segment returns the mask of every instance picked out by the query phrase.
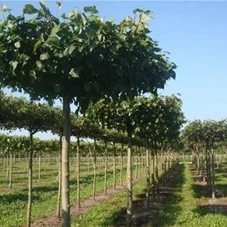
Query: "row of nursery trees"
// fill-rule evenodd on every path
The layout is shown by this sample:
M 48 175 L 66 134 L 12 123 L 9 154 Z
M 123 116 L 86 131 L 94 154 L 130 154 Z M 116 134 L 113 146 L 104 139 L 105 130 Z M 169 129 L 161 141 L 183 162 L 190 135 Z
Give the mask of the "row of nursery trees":
M 137 9 L 133 11 L 134 17 L 128 16 L 118 23 L 111 20 L 105 20 L 99 16 L 96 7 L 85 7 L 83 11 L 72 10 L 67 16 L 64 12 L 59 18 L 53 15 L 44 2 L 39 2 L 41 7 L 37 8 L 30 4 L 25 5 L 22 14 L 15 16 L 5 5 L 3 9 L 3 19 L 0 24 L 0 86 L 29 94 L 31 99 L 37 101 L 44 99 L 50 104 L 59 99 L 63 105 L 62 109 L 54 108 L 44 104 L 38 104 L 1 95 L 1 126 L 7 129 L 16 128 L 23 128 L 29 131 L 29 193 L 27 226 L 31 226 L 32 178 L 32 166 L 33 136 L 36 132 L 49 130 L 60 136 L 62 165 L 61 170 L 61 185 L 62 201 L 61 206 L 62 226 L 66 227 L 70 226 L 69 159 L 70 138 L 72 134 L 77 137 L 89 137 L 95 140 L 102 139 L 105 143 L 109 140 L 115 142 L 126 141 L 128 145 L 127 184 L 128 197 L 127 210 L 127 227 L 132 225 L 132 176 L 131 171 L 132 162 L 131 155 L 132 138 L 146 147 L 152 149 L 154 155 L 159 150 L 164 150 L 176 145 L 179 130 L 184 120 L 181 110 L 181 100 L 175 96 L 165 97 L 157 97 L 157 89 L 163 89 L 167 80 L 175 78 L 175 64 L 171 62 L 166 54 L 150 36 L 148 20 L 152 15 L 152 11 Z M 77 106 L 77 118 L 70 110 L 70 106 L 73 102 Z M 118 132 L 107 134 L 107 129 L 113 129 Z M 151 94 L 147 98 L 139 96 L 145 93 Z M 79 169 L 80 154 L 78 148 L 77 153 Z M 57 2 L 57 7 L 61 8 L 61 3 Z M 78 117 L 83 115 L 88 118 Z
M 107 143 L 111 142 L 124 145 L 127 144 L 129 149 L 128 154 L 129 183 L 128 187 L 131 191 L 129 201 L 132 201 L 132 144 L 141 147 L 145 147 L 147 158 L 147 188 L 149 192 L 151 187 L 150 180 L 150 155 L 157 161 L 158 152 L 163 155 L 166 151 L 176 150 L 178 145 L 177 138 L 179 134 L 179 129 L 184 121 L 184 117 L 181 111 L 181 100 L 175 96 L 169 96 L 163 97 L 151 96 L 149 97 L 138 97 L 131 101 L 124 101 L 116 103 L 112 102 L 105 103 L 103 99 L 94 104 L 90 104 L 88 109 L 84 117 L 71 113 L 71 134 L 78 140 L 72 144 L 77 151 L 77 205 L 80 206 L 80 139 L 86 137 L 94 140 L 94 142 L 99 141 L 103 141 L 104 146 L 105 168 L 105 183 L 107 174 L 107 162 L 108 156 Z M 1 151 L 9 153 L 12 164 L 12 154 L 18 150 L 22 151 L 27 148 L 29 156 L 29 178 L 30 198 L 32 195 L 32 158 L 34 152 L 38 153 L 40 159 L 41 150 L 52 151 L 56 151 L 58 146 L 61 147 L 62 130 L 62 121 L 61 112 L 58 107 L 54 107 L 44 104 L 38 104 L 32 101 L 27 101 L 26 99 L 6 96 L 1 92 L 0 99 L 0 111 L 1 127 L 5 129 L 26 129 L 29 133 L 29 140 L 23 137 L 19 138 L 14 138 L 2 137 L 2 144 Z M 55 134 L 59 135 L 60 141 L 51 141 L 41 142 L 35 138 L 35 144 L 33 136 L 36 132 L 49 130 Z M 59 194 L 62 195 L 61 188 L 61 168 L 59 174 Z M 158 175 L 152 174 L 152 184 L 158 179 Z M 12 174 L 10 171 L 9 178 L 9 186 L 12 187 Z M 30 211 L 31 209 L 31 198 L 28 205 Z M 128 209 L 132 209 L 132 204 L 129 204 Z M 152 164 L 157 167 L 157 163 Z M 105 191 L 108 188 L 106 184 Z
M 185 148 L 191 150 L 193 159 L 193 163 L 197 170 L 198 174 L 202 174 L 202 180 L 207 183 L 209 194 L 214 199 L 216 195 L 215 184 L 215 160 L 217 163 L 217 167 L 220 168 L 222 161 L 219 159 L 223 157 L 224 149 L 226 148 L 227 132 L 227 120 L 219 120 L 221 121 L 209 120 L 203 121 L 199 120 L 195 120 L 189 123 L 182 132 L 181 136 L 184 143 Z

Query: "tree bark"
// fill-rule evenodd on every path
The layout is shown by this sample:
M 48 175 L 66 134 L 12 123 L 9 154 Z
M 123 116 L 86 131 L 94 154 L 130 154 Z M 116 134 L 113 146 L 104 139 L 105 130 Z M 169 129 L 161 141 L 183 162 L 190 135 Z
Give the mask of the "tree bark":
M 94 150 L 93 165 L 93 175 L 94 173 L 93 178 L 93 198 L 95 201 L 96 189 L 96 153 L 95 140 L 94 143 Z
M 12 153 L 10 153 L 9 164 L 9 189 L 12 189 L 12 173 L 13 169 L 12 171 L 13 167 L 13 157 Z
M 122 142 L 121 153 L 120 167 L 120 184 L 123 185 L 123 176 L 122 178 L 123 172 L 123 146 L 124 146 Z
M 71 132 L 70 123 L 70 99 L 67 97 L 63 97 L 63 127 L 62 148 L 62 227 L 69 227 L 70 225 L 70 196 L 69 189 L 70 191 L 69 182 L 69 156 L 70 136 Z
M 38 156 L 38 172 L 39 184 L 41 180 L 41 153 L 39 149 Z
M 28 156 L 28 197 L 27 214 L 27 227 L 31 227 L 31 218 L 32 202 L 32 180 L 33 176 L 32 169 L 33 166 L 32 165 L 33 147 L 33 134 L 34 133 L 30 132 L 30 138 L 29 136 L 30 142 L 30 146 Z
M 104 194 L 107 194 L 107 176 L 108 162 L 108 150 L 107 146 L 107 142 L 106 138 L 104 142 L 105 146 L 105 169 L 104 184 Z
M 77 207 L 80 208 L 80 141 L 78 136 L 77 139 Z
M 149 155 L 150 155 L 148 148 L 146 146 L 146 176 L 147 180 L 146 178 L 147 195 L 147 204 L 149 208 L 150 205 L 150 161 L 149 163 L 150 159 Z
M 127 193 L 128 191 L 127 198 L 127 212 L 126 227 L 131 227 L 132 225 L 132 131 L 130 130 L 128 130 L 128 149 L 127 154 L 128 152 L 127 161 Z
M 59 169 L 58 182 L 59 180 L 58 185 L 58 192 L 57 207 L 56 216 L 59 217 L 61 216 L 61 203 L 62 187 L 62 153 L 61 155 L 62 151 L 62 136 L 60 136 L 59 141 Z
M 215 167 L 214 152 L 212 148 L 211 155 L 211 184 L 212 198 L 215 199 Z
M 116 151 L 115 143 L 113 143 L 113 188 L 115 191 L 116 187 L 116 153 L 115 155 Z

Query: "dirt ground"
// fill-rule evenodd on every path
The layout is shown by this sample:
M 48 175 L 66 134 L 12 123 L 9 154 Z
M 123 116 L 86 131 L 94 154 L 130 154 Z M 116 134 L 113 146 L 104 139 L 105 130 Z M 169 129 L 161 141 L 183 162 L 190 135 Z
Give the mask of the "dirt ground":
M 172 173 L 168 179 L 165 183 L 159 186 L 159 194 L 155 198 L 151 196 L 151 202 L 150 200 L 149 205 L 148 207 L 148 202 L 145 190 L 144 193 L 136 195 L 138 199 L 133 202 L 133 226 L 136 227 L 156 226 L 157 217 L 158 217 L 160 208 L 159 210 L 160 205 L 164 204 L 168 202 L 170 197 L 173 193 L 175 189 L 176 178 L 178 174 L 182 174 L 180 169 L 178 165 L 173 171 Z M 124 210 L 119 216 L 115 223 L 114 222 L 113 226 L 120 227 L 125 227 L 126 225 L 126 210 Z
M 172 175 L 170 175 L 169 180 L 165 184 L 160 186 L 159 189 L 160 190 L 159 195 L 154 199 L 151 194 L 151 200 L 148 207 L 147 195 L 145 189 L 144 192 L 136 195 L 137 199 L 133 203 L 133 226 L 138 227 L 144 227 L 148 224 L 150 225 L 151 223 L 155 225 L 155 221 L 157 217 L 159 208 L 160 205 L 167 203 L 169 198 L 172 194 L 175 188 L 176 175 L 180 174 L 180 170 L 177 166 L 174 170 Z M 93 207 L 100 204 L 105 201 L 111 198 L 111 196 L 125 189 L 126 182 L 123 186 L 117 186 L 115 190 L 109 188 L 107 195 L 105 195 L 102 193 L 97 194 L 95 201 L 92 197 L 82 202 L 81 203 L 81 207 L 79 210 L 74 204 L 71 208 L 71 216 L 75 216 L 79 215 L 88 211 Z M 33 222 L 32 227 L 58 227 L 61 223 L 61 219 L 55 217 L 55 214 L 50 214 L 49 216 L 40 219 Z M 118 217 L 113 224 L 113 226 L 122 227 L 126 226 L 126 209 L 120 213 Z M 137 181 L 141 179 L 145 176 L 141 176 Z
M 169 202 L 169 198 L 172 196 L 175 189 L 178 174 L 181 174 L 181 170 L 180 165 L 177 165 L 171 174 L 167 181 L 159 186 L 159 194 L 154 198 L 151 194 L 151 199 L 148 206 L 146 193 L 145 189 L 144 192 L 136 195 L 137 199 L 133 203 L 133 227 L 142 227 L 155 226 L 157 225 L 156 220 L 158 219 L 159 215 L 160 206 Z M 90 198 L 81 202 L 81 208 L 79 209 L 74 205 L 72 205 L 71 210 L 71 215 L 75 216 L 79 215 L 88 211 L 93 207 L 98 205 L 111 198 L 114 194 L 119 192 L 125 189 L 127 183 L 124 183 L 124 186 L 117 186 L 115 190 L 109 188 L 107 195 L 105 195 L 102 193 L 97 194 L 96 199 Z M 223 213 L 227 214 L 227 198 L 218 198 L 214 199 L 208 198 L 198 204 L 198 208 L 201 209 L 201 212 Z M 54 213 L 46 217 L 40 219 L 33 222 L 32 227 L 58 227 L 61 223 L 61 219 L 55 217 Z M 114 227 L 126 227 L 126 209 L 120 213 L 113 224 Z M 194 177 L 194 181 L 197 186 L 201 187 L 201 192 L 202 194 L 206 193 L 206 187 L 205 183 L 201 181 L 201 176 L 197 175 L 195 171 L 192 169 L 192 173 Z M 140 176 L 137 181 L 144 177 L 145 176 Z
M 210 198 L 210 197 L 206 183 L 207 182 L 202 181 L 202 176 L 197 174 L 196 171 L 197 170 L 191 169 L 192 172 L 195 184 L 199 190 L 202 195 L 206 197 L 206 199 L 199 202 L 198 207 L 202 213 L 216 213 L 223 214 L 227 215 L 227 198 L 223 196 L 223 194 L 221 191 L 217 190 L 216 189 L 215 194 L 216 198 Z M 219 169 L 219 171 L 223 171 L 221 170 Z
M 95 206 L 96 206 L 111 198 L 114 194 L 118 193 L 123 190 L 126 189 L 126 182 L 124 182 L 123 185 L 117 185 L 115 189 L 112 188 L 107 190 L 107 194 L 105 195 L 103 192 L 97 193 L 97 194 L 94 201 L 93 197 L 90 197 L 90 198 L 83 201 L 81 201 L 81 207 L 79 208 L 74 204 L 72 205 L 70 210 L 71 216 L 75 216 L 79 215 L 88 211 Z M 61 222 L 61 219 L 56 217 L 54 212 L 48 216 L 34 221 L 31 226 L 34 227 L 56 227 L 60 226 Z M 136 182 L 144 178 L 144 175 L 141 175 L 136 179 L 132 182 Z

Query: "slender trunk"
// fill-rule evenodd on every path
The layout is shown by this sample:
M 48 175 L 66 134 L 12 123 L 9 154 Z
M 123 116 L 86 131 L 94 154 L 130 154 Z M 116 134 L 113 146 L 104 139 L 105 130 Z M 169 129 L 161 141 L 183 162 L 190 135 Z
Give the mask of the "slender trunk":
M 10 153 L 9 164 L 9 189 L 12 189 L 12 178 L 13 164 L 13 157 L 12 153 Z
M 90 155 L 90 149 L 89 147 L 89 152 L 87 156 L 87 171 L 89 175 L 90 173 L 90 157 L 89 159 Z
M 38 172 L 39 184 L 41 180 L 41 153 L 39 149 L 38 156 Z
M 59 161 L 58 166 L 59 164 L 58 168 L 59 170 L 58 179 L 58 191 L 57 206 L 56 216 L 59 217 L 61 216 L 61 203 L 62 187 L 62 136 L 60 136 L 59 141 L 59 158 L 58 163 Z
M 4 174 L 5 170 L 5 156 L 4 154 L 3 159 L 2 171 Z
M 211 159 L 211 185 L 212 197 L 214 200 L 215 196 L 215 167 L 214 156 L 214 152 L 212 148 Z
M 113 143 L 113 189 L 117 188 L 116 187 L 116 156 L 115 151 L 116 153 L 115 143 Z
M 205 178 L 205 160 L 204 149 L 202 149 L 202 180 L 205 184 L 206 179 Z
M 67 97 L 63 97 L 63 127 L 62 148 L 62 227 L 69 227 L 70 225 L 70 194 L 69 189 L 70 191 L 69 182 L 69 156 L 70 136 L 71 132 L 70 125 L 70 99 Z
M 77 139 L 77 207 L 80 208 L 80 141 L 78 136 Z
M 94 150 L 93 165 L 93 174 L 94 172 L 93 181 L 93 198 L 95 201 L 96 189 L 96 153 L 95 140 L 94 143 Z
M 156 185 L 156 193 L 158 197 L 159 193 L 159 159 L 156 148 L 155 147 L 156 152 L 155 150 L 155 156 L 156 164 L 155 171 Z
M 108 162 L 108 151 L 107 146 L 107 142 L 106 138 L 104 142 L 105 146 L 105 169 L 104 184 L 104 194 L 107 194 L 107 176 Z
M 128 130 L 128 149 L 127 154 L 128 152 L 127 163 L 127 190 L 128 194 L 127 195 L 127 212 L 126 227 L 131 227 L 132 225 L 132 131 Z
M 32 176 L 33 178 L 32 173 L 32 164 L 33 148 L 33 134 L 34 133 L 30 132 L 30 146 L 28 156 L 28 197 L 27 214 L 27 227 L 30 227 L 31 225 L 31 218 L 32 202 Z
M 137 152 L 136 157 L 136 172 L 135 177 L 138 178 L 138 174 L 139 162 L 139 152 Z
M 149 166 L 150 156 L 149 158 L 150 154 L 148 148 L 146 148 L 146 176 L 147 180 L 146 178 L 147 195 L 147 204 L 149 208 L 150 205 L 150 164 Z
M 10 161 L 9 155 L 7 155 L 6 160 L 6 178 L 8 178 L 9 174 L 9 167 L 10 163 L 9 165 Z
M 124 146 L 122 142 L 121 153 L 120 167 L 120 184 L 123 185 L 123 176 L 122 178 L 123 172 L 123 146 Z

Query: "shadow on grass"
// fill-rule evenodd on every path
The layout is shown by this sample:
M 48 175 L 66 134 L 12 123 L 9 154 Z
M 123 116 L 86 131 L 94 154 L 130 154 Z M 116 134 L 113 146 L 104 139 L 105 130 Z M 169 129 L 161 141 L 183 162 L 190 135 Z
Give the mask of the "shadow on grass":
M 204 216 L 208 214 L 222 214 L 227 215 L 227 198 L 225 198 L 227 194 L 227 180 L 225 184 L 225 180 L 227 176 L 226 172 L 221 169 L 215 169 L 215 183 L 216 181 L 215 188 L 215 195 L 216 199 L 212 199 L 208 187 L 205 182 L 195 182 L 192 186 L 192 190 L 193 188 L 195 198 L 199 199 L 203 198 L 207 198 L 200 200 L 198 206 L 192 211 L 198 215 L 203 216 Z
M 23 202 L 27 202 L 28 201 L 28 197 L 27 192 L 21 191 L 19 192 L 13 193 L 9 193 L 2 195 L 0 195 L 0 200 L 2 205 L 6 204 L 13 203 L 21 201 Z M 36 195 L 34 196 L 33 194 L 33 202 L 36 201 L 40 201 L 40 196 Z
M 136 195 L 137 199 L 133 203 L 133 226 L 142 226 L 163 227 L 170 226 L 174 224 L 177 216 L 178 216 L 182 209 L 179 204 L 182 199 L 181 193 L 182 189 L 182 185 L 184 184 L 185 180 L 183 173 L 185 167 L 184 164 L 178 164 L 172 172 L 170 178 L 165 185 L 160 186 L 160 191 L 159 196 L 151 201 L 150 207 L 147 206 L 147 202 L 146 191 L 145 189 L 141 192 Z M 111 226 L 115 227 L 126 226 L 126 208 L 122 209 L 119 209 L 110 216 L 106 217 L 100 227 L 108 226 L 111 222 Z
M 197 199 L 204 197 L 208 197 L 209 195 L 208 188 L 206 184 L 207 183 L 204 183 L 200 182 L 202 183 L 197 184 L 199 183 L 195 183 L 192 185 L 192 189 L 194 193 L 194 197 Z
M 226 204 L 222 204 L 217 201 L 216 200 L 215 204 L 211 204 L 205 203 L 200 205 L 192 211 L 195 212 L 197 215 L 204 216 L 208 214 L 222 214 L 227 216 L 227 202 L 226 200 Z
M 179 204 L 182 200 L 183 199 L 181 195 L 182 187 L 185 182 L 185 178 L 183 173 L 185 168 L 185 164 L 180 164 L 175 170 L 172 175 L 172 179 L 170 181 L 172 182 L 168 182 L 167 186 L 163 191 L 163 200 L 157 210 L 158 214 L 156 218 L 155 214 L 152 221 L 151 219 L 152 227 L 162 227 L 171 226 L 175 224 L 175 221 L 182 209 L 180 205 Z

